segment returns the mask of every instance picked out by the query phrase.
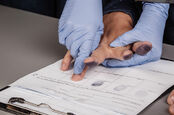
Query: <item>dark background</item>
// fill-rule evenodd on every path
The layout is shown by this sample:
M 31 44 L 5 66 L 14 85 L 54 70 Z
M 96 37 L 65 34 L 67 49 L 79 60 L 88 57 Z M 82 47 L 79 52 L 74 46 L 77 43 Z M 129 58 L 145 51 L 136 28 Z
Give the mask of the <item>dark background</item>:
M 55 17 L 59 18 L 63 9 L 64 5 L 66 2 L 66 0 L 0 0 L 0 4 L 16 8 L 29 11 L 45 15 L 53 17 Z
M 33 12 L 49 16 L 53 17 L 60 18 L 62 12 L 65 4 L 66 2 L 66 0 L 0 0 L 0 4 L 15 8 L 16 8 Z M 171 5 L 169 12 L 169 16 L 168 20 L 166 24 L 166 27 L 164 37 L 164 42 L 169 44 L 174 45 L 174 27 L 174 5 Z M 110 1 L 108 0 L 103 0 L 103 4 L 106 4 L 104 3 Z

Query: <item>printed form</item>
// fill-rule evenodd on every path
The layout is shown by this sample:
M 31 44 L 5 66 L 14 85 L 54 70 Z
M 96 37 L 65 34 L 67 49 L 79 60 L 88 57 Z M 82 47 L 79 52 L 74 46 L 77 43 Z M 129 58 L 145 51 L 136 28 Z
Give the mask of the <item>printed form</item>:
M 135 115 L 140 112 L 155 100 L 164 92 L 169 88 L 174 85 L 174 62 L 162 60 L 138 66 L 126 68 L 107 68 L 100 66 L 92 67 L 88 70 L 84 80 L 77 82 L 71 81 L 73 70 L 71 70 L 64 72 L 60 70 L 61 60 L 40 70 L 30 74 L 18 80 L 12 84 L 10 88 L 0 92 L 0 101 L 6 103 L 8 102 L 9 98 L 14 97 L 21 97 L 28 101 L 36 104 L 45 103 L 49 105 L 53 108 L 60 111 L 67 112 L 71 112 L 77 115 Z M 16 105 L 20 105 L 34 110 L 40 111 L 49 115 L 57 115 L 57 114 L 45 107 L 33 107 L 29 105 L 25 104 L 16 103 Z

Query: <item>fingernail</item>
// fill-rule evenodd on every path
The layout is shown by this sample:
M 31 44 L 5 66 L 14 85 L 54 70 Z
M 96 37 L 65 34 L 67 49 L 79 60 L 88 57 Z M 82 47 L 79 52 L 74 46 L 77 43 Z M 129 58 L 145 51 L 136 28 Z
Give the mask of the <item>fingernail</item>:
M 130 59 L 133 55 L 133 52 L 131 50 L 127 50 L 123 52 L 123 59 L 126 60 Z
M 134 55 L 132 54 L 128 54 L 130 55 L 127 55 L 123 57 L 125 61 L 126 60 L 132 59 L 130 58 Z

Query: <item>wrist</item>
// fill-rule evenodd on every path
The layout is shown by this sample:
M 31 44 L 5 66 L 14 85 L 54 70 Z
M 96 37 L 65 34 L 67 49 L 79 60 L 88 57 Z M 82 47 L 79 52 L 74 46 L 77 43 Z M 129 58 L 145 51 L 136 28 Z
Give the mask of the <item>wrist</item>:
M 102 47 L 104 45 L 108 45 L 109 47 L 109 44 L 121 35 L 128 31 L 130 31 L 133 27 L 133 21 L 131 17 L 127 14 L 122 12 L 114 12 L 112 13 L 111 13 L 104 15 L 104 20 L 103 18 L 104 24 L 104 33 L 102 37 L 100 45 L 101 43 Z
M 126 24 L 124 25 L 129 25 L 133 26 L 133 21 L 131 17 L 131 16 L 126 13 L 122 12 L 113 12 L 105 15 L 104 16 L 104 21 L 105 23 L 105 18 L 109 17 L 109 15 L 112 19 L 110 20 L 114 20 L 119 21 L 117 22 L 121 24 L 120 25 Z

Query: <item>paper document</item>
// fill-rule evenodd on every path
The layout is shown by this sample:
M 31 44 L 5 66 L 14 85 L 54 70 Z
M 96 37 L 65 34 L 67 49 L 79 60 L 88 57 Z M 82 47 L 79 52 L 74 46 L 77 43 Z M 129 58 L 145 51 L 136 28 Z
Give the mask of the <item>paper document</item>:
M 138 66 L 126 68 L 107 68 L 100 66 L 92 67 L 88 70 L 84 80 L 77 82 L 71 81 L 73 70 L 71 70 L 64 72 L 60 70 L 61 60 L 40 70 L 30 74 L 18 80 L 12 84 L 10 88 L 0 92 L 0 102 L 8 103 L 9 98 L 14 97 L 21 97 L 28 101 L 38 104 L 41 103 L 46 103 L 55 109 L 65 112 L 71 112 L 77 115 L 135 115 L 139 113 L 161 95 L 165 91 L 169 88 L 174 85 L 174 62 L 162 60 L 150 63 Z M 26 104 L 22 104 L 16 103 L 16 104 L 51 115 L 57 115 L 57 114 L 45 107 L 40 107 L 36 108 Z

